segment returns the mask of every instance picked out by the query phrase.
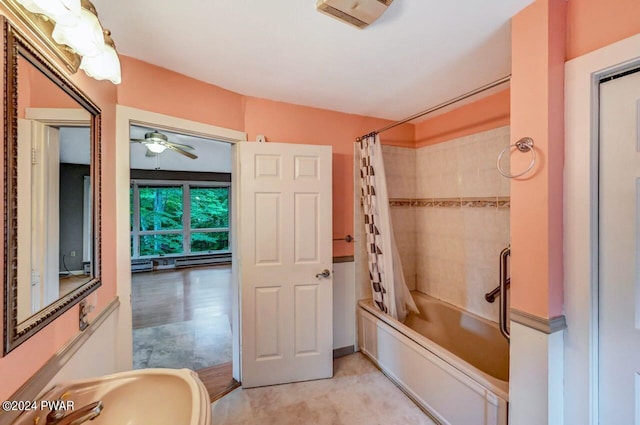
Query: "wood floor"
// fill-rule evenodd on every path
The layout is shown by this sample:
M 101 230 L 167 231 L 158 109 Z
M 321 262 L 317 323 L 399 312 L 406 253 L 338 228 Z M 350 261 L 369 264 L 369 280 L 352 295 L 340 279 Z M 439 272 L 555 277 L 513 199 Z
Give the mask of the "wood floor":
M 142 273 L 133 273 L 132 280 L 133 329 L 140 329 L 182 322 L 191 321 L 202 327 L 206 326 L 206 318 L 223 315 L 231 319 L 231 266 L 204 267 Z M 231 362 L 196 370 L 208 391 L 213 401 L 240 385 L 232 377 Z M 206 329 L 200 329 L 196 331 L 206 332 Z
M 132 274 L 133 329 L 162 325 L 190 320 L 204 316 L 226 315 L 231 317 L 231 266 L 222 266 L 191 268 L 178 270 L 138 273 Z
M 197 371 L 199 377 L 204 384 L 210 396 L 210 400 L 212 403 L 241 385 L 236 380 L 232 378 L 232 363 L 225 363 L 225 364 L 214 366 L 209 368 L 201 369 Z

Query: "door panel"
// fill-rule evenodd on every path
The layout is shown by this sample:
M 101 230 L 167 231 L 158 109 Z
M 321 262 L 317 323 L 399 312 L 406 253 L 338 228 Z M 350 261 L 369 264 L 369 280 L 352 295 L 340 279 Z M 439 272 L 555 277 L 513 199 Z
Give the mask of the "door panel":
M 295 290 L 295 351 L 296 355 L 311 354 L 317 354 L 319 349 L 318 344 L 318 327 L 319 323 L 318 310 L 318 304 L 319 300 L 318 295 L 319 285 L 296 285 Z
M 256 211 L 260 211 L 260 217 L 256 216 L 256 220 L 260 219 L 262 221 L 261 225 L 255 224 L 255 251 L 256 264 L 262 265 L 267 264 L 281 264 L 281 252 L 280 237 L 281 219 L 280 194 L 276 193 L 256 193 L 255 205 Z
M 315 146 L 269 143 L 244 143 L 237 146 L 240 157 L 240 235 L 239 240 L 242 325 L 242 383 L 244 388 L 332 377 L 332 277 L 315 276 L 332 267 L 332 240 L 331 148 L 327 146 Z
M 295 249 L 295 263 L 302 263 L 307 262 L 318 263 L 319 246 L 318 245 L 320 241 L 319 228 L 318 224 L 319 220 L 319 213 L 318 194 L 312 193 L 296 193 L 294 201 L 294 223 L 295 233 L 294 237 Z
M 599 374 L 600 386 L 600 424 L 607 425 L 640 424 L 640 366 L 639 297 L 638 270 L 640 250 L 640 207 L 640 160 L 638 130 L 640 111 L 640 72 L 601 83 L 600 124 L 600 211 L 599 280 L 600 294 L 599 298 L 600 356 Z
M 256 321 L 255 325 L 256 329 L 255 335 L 256 357 L 259 360 L 276 359 L 282 359 L 282 342 L 280 325 L 282 321 L 279 307 L 281 294 L 281 287 L 269 287 L 267 288 L 256 288 L 255 295 L 256 316 Z M 263 317 L 270 317 L 275 320 L 259 320 Z

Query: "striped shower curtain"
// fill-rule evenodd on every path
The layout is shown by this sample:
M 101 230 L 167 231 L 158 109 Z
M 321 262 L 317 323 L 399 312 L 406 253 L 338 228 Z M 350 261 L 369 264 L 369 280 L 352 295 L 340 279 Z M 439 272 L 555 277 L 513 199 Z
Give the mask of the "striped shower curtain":
M 373 295 L 374 304 L 382 311 L 390 315 L 397 320 L 404 321 L 409 311 L 418 312 L 405 281 L 399 254 L 393 234 L 388 195 L 379 135 L 375 134 L 363 138 L 359 141 L 361 189 L 361 194 L 363 203 L 365 228 L 367 238 L 368 266 Z

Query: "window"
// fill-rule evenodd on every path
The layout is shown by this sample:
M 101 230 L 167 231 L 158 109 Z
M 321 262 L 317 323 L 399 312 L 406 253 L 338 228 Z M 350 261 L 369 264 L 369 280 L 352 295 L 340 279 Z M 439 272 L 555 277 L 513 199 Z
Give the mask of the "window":
M 131 187 L 131 206 L 132 258 L 171 256 L 225 252 L 229 251 L 229 200 L 230 188 L 228 183 L 198 182 L 133 181 Z

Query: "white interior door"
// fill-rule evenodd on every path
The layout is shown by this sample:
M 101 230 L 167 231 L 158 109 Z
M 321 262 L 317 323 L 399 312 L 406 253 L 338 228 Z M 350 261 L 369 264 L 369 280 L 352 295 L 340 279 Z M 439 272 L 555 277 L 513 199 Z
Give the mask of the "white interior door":
M 18 320 L 22 321 L 59 298 L 59 148 L 59 130 L 36 121 L 23 119 L 18 119 L 19 136 L 18 145 L 18 220 L 21 224 L 18 228 L 18 241 L 25 241 L 18 246 L 18 279 L 19 285 L 18 292 L 24 296 L 19 296 L 18 311 Z
M 32 209 L 31 213 L 32 227 L 32 238 L 31 242 L 32 256 L 32 273 L 39 282 L 41 308 L 59 299 L 59 219 L 59 196 L 60 190 L 59 167 L 59 156 L 60 144 L 59 129 L 49 126 L 37 121 L 31 121 L 32 147 L 33 151 L 32 164 Z
M 18 294 L 17 315 L 19 323 L 41 309 L 40 292 L 39 288 L 40 280 L 38 276 L 32 269 L 32 253 L 31 249 L 32 233 L 31 217 L 32 213 L 32 153 L 31 120 L 18 119 L 18 149 L 17 159 L 18 163 L 17 184 L 17 216 L 20 223 L 17 228 L 18 241 L 26 241 L 18 244 L 17 280 L 18 288 Z
M 241 143 L 237 145 L 240 164 L 239 235 L 241 302 L 241 352 L 242 362 L 241 377 L 243 388 L 333 377 L 332 355 L 332 186 L 331 147 L 273 143 Z M 319 276 L 325 270 L 329 271 L 326 276 Z
M 640 73 L 635 73 L 601 83 L 600 88 L 601 97 L 600 126 L 600 236 L 599 255 L 600 315 L 599 320 L 600 334 L 599 397 L 600 425 L 640 424 L 640 286 L 638 270 L 640 257 L 640 141 L 638 130 L 640 115 Z

